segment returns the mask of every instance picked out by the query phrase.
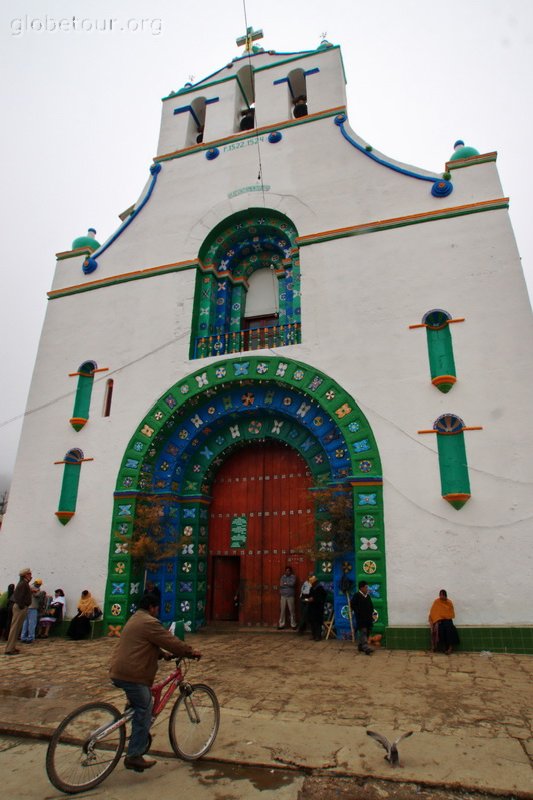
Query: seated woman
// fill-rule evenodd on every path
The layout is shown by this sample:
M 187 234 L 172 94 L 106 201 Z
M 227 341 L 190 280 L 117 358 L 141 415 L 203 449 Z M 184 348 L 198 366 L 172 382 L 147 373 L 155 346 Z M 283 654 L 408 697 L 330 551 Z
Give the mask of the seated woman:
M 439 597 L 433 601 L 429 614 L 429 622 L 431 626 L 431 653 L 442 647 L 447 655 L 452 652 L 453 646 L 459 644 L 459 636 L 452 620 L 456 617 L 452 601 L 448 599 L 446 590 L 441 589 L 439 593 Z
M 83 590 L 80 598 L 78 602 L 78 613 L 72 618 L 67 631 L 67 635 L 74 640 L 80 640 L 86 638 L 91 632 L 90 621 L 100 617 L 102 613 L 91 593 L 87 590 Z
M 66 613 L 65 596 L 62 589 L 55 589 L 54 597 L 45 611 L 39 622 L 39 633 L 38 638 L 48 638 L 51 626 L 55 623 L 62 621 Z

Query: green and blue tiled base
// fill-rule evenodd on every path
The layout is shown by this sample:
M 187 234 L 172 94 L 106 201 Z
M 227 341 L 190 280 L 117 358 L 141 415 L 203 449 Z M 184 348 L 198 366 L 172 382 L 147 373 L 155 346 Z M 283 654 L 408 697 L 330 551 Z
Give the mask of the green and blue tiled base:
M 95 639 L 107 635 L 107 628 L 104 628 L 103 618 L 97 620 L 91 621 L 91 629 L 92 629 L 90 638 Z M 67 630 L 71 621 L 67 619 L 57 625 L 53 625 L 50 631 L 51 635 L 59 637 L 66 637 Z M 185 629 L 183 620 L 178 620 L 175 624 L 174 634 L 180 639 L 185 640 Z
M 469 652 L 489 651 L 493 653 L 533 654 L 533 626 L 516 627 L 512 626 L 504 627 L 487 627 L 483 626 L 457 627 L 461 643 L 456 650 Z M 416 626 L 407 626 L 403 627 L 387 627 L 384 638 L 384 645 L 389 649 L 416 650 L 428 650 L 430 645 L 430 635 L 429 626 L 420 627 Z

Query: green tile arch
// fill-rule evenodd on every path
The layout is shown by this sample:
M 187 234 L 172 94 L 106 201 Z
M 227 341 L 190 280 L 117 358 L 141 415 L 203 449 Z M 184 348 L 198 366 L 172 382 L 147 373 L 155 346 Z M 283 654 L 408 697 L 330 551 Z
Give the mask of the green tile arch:
M 246 384 L 261 384 L 290 387 L 303 397 L 313 401 L 334 420 L 340 435 L 349 449 L 351 476 L 345 477 L 354 487 L 355 514 L 354 537 L 368 528 L 359 527 L 362 511 L 375 515 L 379 522 L 373 535 L 378 537 L 380 555 L 375 557 L 376 571 L 372 582 L 372 574 L 363 570 L 364 562 L 355 542 L 355 550 L 358 567 L 357 574 L 371 582 L 380 583 L 380 623 L 386 619 L 386 585 L 381 466 L 378 448 L 367 420 L 354 399 L 336 382 L 326 374 L 303 362 L 280 357 L 240 356 L 236 358 L 222 359 L 201 367 L 178 382 L 162 395 L 139 424 L 126 449 L 117 478 L 110 546 L 108 587 L 106 594 L 105 621 L 108 635 L 116 634 L 129 615 L 132 600 L 130 595 L 127 603 L 121 603 L 112 592 L 118 562 L 132 585 L 136 585 L 139 574 L 131 563 L 123 533 L 118 537 L 118 526 L 130 524 L 134 518 L 136 497 L 149 489 L 151 471 L 158 449 L 156 444 L 160 437 L 166 438 L 182 416 L 193 414 L 198 402 L 205 399 L 206 392 L 222 387 Z M 371 461 L 372 475 L 367 475 L 359 471 L 362 460 Z M 183 501 L 183 486 L 176 490 L 176 496 Z M 364 506 L 360 505 L 360 495 L 376 495 L 364 500 Z M 129 490 L 125 492 L 123 478 L 128 478 Z

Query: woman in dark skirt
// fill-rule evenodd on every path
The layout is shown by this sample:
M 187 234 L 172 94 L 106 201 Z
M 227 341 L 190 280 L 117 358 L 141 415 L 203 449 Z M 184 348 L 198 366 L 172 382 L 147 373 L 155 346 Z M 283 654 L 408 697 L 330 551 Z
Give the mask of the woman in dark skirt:
M 431 651 L 434 652 L 439 649 L 444 649 L 445 654 L 451 654 L 454 645 L 459 644 L 459 637 L 453 622 L 455 615 L 454 607 L 452 601 L 448 598 L 446 590 L 441 589 L 438 598 L 434 600 L 429 613 L 429 622 L 431 626 Z
M 94 598 L 88 590 L 83 590 L 77 606 L 77 614 L 72 619 L 67 630 L 67 634 L 71 639 L 78 640 L 87 638 L 91 632 L 91 621 L 99 618 L 102 614 Z

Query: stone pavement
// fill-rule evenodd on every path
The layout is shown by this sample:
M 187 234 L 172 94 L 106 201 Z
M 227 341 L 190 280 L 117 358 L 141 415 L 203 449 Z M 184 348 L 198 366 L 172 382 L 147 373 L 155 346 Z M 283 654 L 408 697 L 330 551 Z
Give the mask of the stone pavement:
M 532 656 L 458 653 L 451 656 L 413 651 L 378 650 L 371 658 L 357 653 L 352 643 L 333 640 L 317 643 L 289 632 L 236 632 L 229 633 L 201 632 L 186 639 L 205 655 L 200 662 L 191 664 L 188 679 L 212 685 L 218 695 L 222 713 L 220 732 L 208 759 L 219 764 L 234 763 L 411 782 L 426 786 L 443 786 L 533 798 L 533 660 Z M 0 733 L 47 738 L 67 712 L 90 699 L 103 699 L 123 707 L 123 695 L 108 682 L 107 671 L 115 639 L 74 642 L 54 638 L 20 646 L 22 653 L 15 657 L 0 656 Z M 399 746 L 403 768 L 394 771 L 383 758 L 384 752 L 365 734 L 368 727 L 390 737 L 409 730 L 416 732 Z M 170 755 L 165 712 L 156 723 L 152 754 Z M 163 663 L 160 676 L 172 668 Z

